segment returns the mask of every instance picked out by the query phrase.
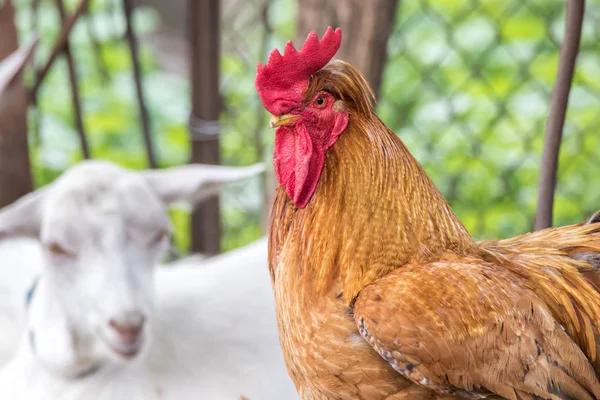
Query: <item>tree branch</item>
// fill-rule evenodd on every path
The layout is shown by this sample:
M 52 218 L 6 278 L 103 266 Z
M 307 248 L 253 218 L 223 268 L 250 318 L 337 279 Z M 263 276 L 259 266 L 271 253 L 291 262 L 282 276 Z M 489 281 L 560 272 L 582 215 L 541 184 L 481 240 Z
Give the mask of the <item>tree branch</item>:
M 133 9 L 132 0 L 123 0 L 123 5 L 126 22 L 126 36 L 131 54 L 134 77 L 141 122 L 142 128 L 142 132 L 146 149 L 149 167 L 153 169 L 157 167 L 151 135 L 150 128 L 150 122 L 148 113 L 144 98 L 143 92 L 141 72 L 138 46 L 133 29 L 132 22 L 132 13 Z
M 538 205 L 534 229 L 539 230 L 552 226 L 554 197 L 558 167 L 558 159 L 568 101 L 576 60 L 579 49 L 585 4 L 585 0 L 567 0 L 567 6 L 565 28 L 565 38 L 561 48 L 558 70 L 551 101 L 550 113 L 548 119 L 541 165 L 538 198 Z
M 56 58 L 64 49 L 71 31 L 77 20 L 83 13 L 87 7 L 89 0 L 81 0 L 81 2 L 71 16 L 65 19 L 65 22 L 49 58 L 45 65 L 36 77 L 35 83 L 31 91 L 31 97 L 35 99 L 40 86 Z
M 31 28 L 35 33 L 39 33 L 38 30 L 38 19 L 39 1 L 41 0 L 32 0 L 31 7 L 32 20 L 32 24 Z
M 101 77 L 103 84 L 108 84 L 110 79 L 107 65 L 102 53 L 102 46 L 100 42 L 94 29 L 93 23 L 93 19 L 92 15 L 88 12 L 86 12 L 86 19 L 85 23 L 92 47 L 92 51 L 94 55 L 95 60 L 95 64 Z
M 77 75 L 71 51 L 69 40 L 67 38 L 64 48 L 64 53 L 67 63 L 74 109 L 74 113 L 75 123 L 78 133 L 83 156 L 86 160 L 90 158 L 90 152 L 88 143 L 84 128 L 82 116 L 82 110 L 78 87 Z M 56 0 L 57 7 L 59 11 L 61 22 L 64 23 L 66 18 L 66 14 L 64 9 L 63 0 Z

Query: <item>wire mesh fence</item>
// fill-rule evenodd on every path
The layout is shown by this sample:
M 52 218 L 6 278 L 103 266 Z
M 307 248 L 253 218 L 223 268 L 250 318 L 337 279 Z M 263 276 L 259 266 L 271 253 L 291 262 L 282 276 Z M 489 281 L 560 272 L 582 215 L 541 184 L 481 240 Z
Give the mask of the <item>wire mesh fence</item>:
M 382 117 L 400 136 L 423 164 L 469 229 L 477 237 L 502 237 L 529 231 L 533 226 L 542 146 L 552 89 L 558 64 L 559 49 L 564 37 L 565 1 L 459 1 L 453 2 L 421 1 L 403 3 L 399 11 L 397 26 L 389 45 L 390 59 L 385 72 L 384 89 L 380 109 Z M 565 224 L 580 220 L 600 207 L 599 195 L 587 189 L 597 173 L 598 153 L 593 149 L 596 139 L 600 105 L 600 43 L 597 36 L 600 31 L 599 1 L 591 1 L 587 5 L 579 54 L 569 106 L 561 151 L 555 217 L 555 224 Z
M 458 0 L 400 1 L 394 31 L 388 43 L 388 55 L 378 107 L 378 115 L 398 134 L 429 173 L 471 233 L 478 238 L 504 237 L 531 230 L 536 205 L 540 161 L 546 120 L 564 32 L 565 2 L 561 0 Z M 295 37 L 295 21 L 298 11 L 296 0 L 223 0 L 221 7 L 221 89 L 223 109 L 221 120 L 221 161 L 228 165 L 246 165 L 262 159 L 269 163 L 274 133 L 267 129 L 268 119 L 254 90 L 255 63 L 265 61 L 270 50 Z M 76 26 L 72 39 L 73 53 L 80 77 L 84 119 L 93 157 L 107 158 L 133 168 L 145 168 L 146 156 L 138 122 L 130 59 L 124 40 L 125 25 L 118 0 L 95 0 L 87 16 L 88 23 Z M 577 222 L 600 208 L 600 195 L 593 189 L 600 167 L 598 126 L 600 115 L 600 0 L 587 1 L 581 44 L 563 138 L 555 213 L 555 225 Z M 157 160 L 160 167 L 185 163 L 188 159 L 189 78 L 186 72 L 173 75 L 161 70 L 161 53 L 152 53 L 142 44 L 140 58 Z M 38 117 L 31 126 L 39 126 L 39 139 L 34 140 L 33 160 L 38 185 L 44 183 L 81 158 L 69 100 L 57 99 L 68 88 L 65 68 L 54 68 L 40 91 Z M 223 228 L 222 249 L 227 250 L 247 243 L 264 233 L 264 217 L 268 210 L 268 181 L 261 179 L 228 188 L 220 199 Z M 160 25 L 160 14 L 140 7 L 133 15 L 136 34 L 150 32 Z M 32 0 L 20 0 L 22 27 L 37 25 L 52 38 L 57 35 L 57 27 L 44 19 L 34 21 L 31 9 Z M 189 244 L 189 215 L 186 210 L 172 213 L 178 232 L 178 245 L 184 250 Z M 41 0 L 39 8 L 53 8 L 53 2 Z M 54 10 L 43 15 L 52 20 L 58 18 Z M 66 0 L 67 8 L 72 10 L 78 2 Z M 170 64 L 177 64 L 170 55 L 165 57 Z
M 256 160 L 264 160 L 270 165 L 270 151 L 273 141 L 272 132 L 268 128 L 268 118 L 255 92 L 254 83 L 256 65 L 271 49 L 292 37 L 294 30 L 295 2 L 287 0 L 252 0 L 248 1 L 232 0 L 223 3 L 222 20 L 222 77 L 221 86 L 224 99 L 224 110 L 221 121 L 223 130 L 221 146 L 225 163 L 246 163 Z M 231 248 L 243 244 L 259 236 L 264 229 L 264 222 L 269 207 L 267 179 L 260 179 L 260 190 L 262 196 L 261 209 L 252 214 L 239 215 L 239 207 L 223 210 L 224 235 L 223 240 Z M 224 194 L 225 202 L 229 197 L 232 203 L 238 202 L 246 196 L 227 190 Z
M 471 233 L 478 238 L 506 237 L 532 230 L 535 212 L 541 154 L 552 89 L 558 64 L 559 51 L 564 35 L 565 2 L 560 0 L 520 1 L 423 0 L 400 2 L 394 31 L 388 43 L 388 57 L 377 111 L 384 121 L 402 138 L 436 183 Z M 600 208 L 600 195 L 591 189 L 597 179 L 599 161 L 597 128 L 600 123 L 600 1 L 588 1 L 586 9 L 581 45 L 572 89 L 561 151 L 557 195 L 555 206 L 555 225 L 578 222 Z M 293 37 L 294 13 L 285 14 L 290 9 L 295 10 L 295 2 L 276 2 L 254 1 L 232 15 L 242 15 L 246 24 L 237 25 L 235 17 L 224 24 L 237 28 L 223 32 L 225 43 L 238 43 L 226 50 L 224 68 L 224 90 L 227 106 L 226 118 L 231 125 L 230 134 L 236 138 L 244 127 L 257 127 L 255 133 L 246 135 L 247 140 L 258 137 L 263 148 L 272 138 L 258 136 L 257 132 L 267 133 L 265 120 L 257 106 L 251 85 L 256 60 L 264 61 L 271 47 L 282 47 L 287 39 Z M 277 14 L 278 26 L 269 26 L 270 20 L 264 18 L 264 5 L 270 3 L 269 15 Z M 266 47 L 257 37 L 266 32 L 271 37 Z M 235 128 L 236 121 L 241 121 L 239 130 Z

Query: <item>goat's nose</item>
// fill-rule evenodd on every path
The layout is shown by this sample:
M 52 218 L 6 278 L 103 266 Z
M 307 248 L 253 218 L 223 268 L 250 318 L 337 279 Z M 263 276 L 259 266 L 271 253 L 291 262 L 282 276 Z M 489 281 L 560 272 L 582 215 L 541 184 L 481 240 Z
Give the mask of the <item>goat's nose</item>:
M 123 341 L 128 342 L 132 342 L 136 341 L 142 330 L 145 322 L 145 317 L 138 313 L 133 314 L 129 314 L 126 318 L 120 319 L 114 318 L 109 320 L 109 326 L 115 330 L 119 335 Z

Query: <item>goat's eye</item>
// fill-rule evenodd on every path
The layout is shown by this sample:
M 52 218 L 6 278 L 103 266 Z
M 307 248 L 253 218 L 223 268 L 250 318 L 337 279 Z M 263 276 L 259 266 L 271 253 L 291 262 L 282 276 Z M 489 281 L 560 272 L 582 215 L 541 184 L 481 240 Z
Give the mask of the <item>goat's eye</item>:
M 153 238 L 151 241 L 151 244 L 157 244 L 170 235 L 170 234 L 169 230 L 165 229 L 163 229 L 157 233 Z
M 317 104 L 319 105 L 323 105 L 325 103 L 325 99 L 322 97 L 318 97 L 316 101 Z
M 74 257 L 74 254 L 70 252 L 56 242 L 52 242 L 46 246 L 48 251 L 54 256 L 69 257 L 71 258 Z

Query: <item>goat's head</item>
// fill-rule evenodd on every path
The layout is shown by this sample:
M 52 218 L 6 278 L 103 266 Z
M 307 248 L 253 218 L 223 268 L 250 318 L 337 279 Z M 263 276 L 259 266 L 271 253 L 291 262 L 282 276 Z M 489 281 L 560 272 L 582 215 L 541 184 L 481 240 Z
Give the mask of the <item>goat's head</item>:
M 29 308 L 29 333 L 36 356 L 49 369 L 62 375 L 77 376 L 107 362 L 120 362 L 134 358 L 148 347 L 153 311 L 153 267 L 168 247 L 170 230 L 167 205 L 180 200 L 193 201 L 216 193 L 223 184 L 252 176 L 262 171 L 262 165 L 241 168 L 200 165 L 191 165 L 159 171 L 133 172 L 106 162 L 88 161 L 73 167 L 52 184 L 28 195 L 0 211 L 0 235 L 24 235 L 38 237 L 44 249 L 44 267 Z

